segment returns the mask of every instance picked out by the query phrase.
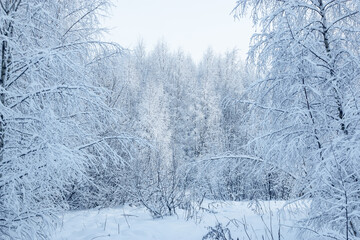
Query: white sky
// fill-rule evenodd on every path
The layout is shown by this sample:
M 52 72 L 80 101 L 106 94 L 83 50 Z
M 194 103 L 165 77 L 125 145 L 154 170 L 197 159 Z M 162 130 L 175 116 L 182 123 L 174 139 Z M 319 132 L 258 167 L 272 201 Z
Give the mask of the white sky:
M 208 47 L 212 47 L 215 52 L 220 53 L 236 48 L 238 49 L 241 56 L 245 58 L 248 48 L 250 37 L 254 31 L 251 23 L 249 19 L 245 19 L 235 20 L 231 13 L 236 3 L 236 0 L 115 0 L 116 6 L 112 9 L 110 17 L 105 20 L 105 26 L 110 29 L 109 34 L 105 36 L 106 39 L 117 42 L 124 47 L 129 48 L 134 48 L 139 40 L 143 40 L 147 48 L 150 49 L 160 40 L 164 40 L 173 51 L 179 48 L 192 55 L 195 61 L 199 61 L 205 51 Z

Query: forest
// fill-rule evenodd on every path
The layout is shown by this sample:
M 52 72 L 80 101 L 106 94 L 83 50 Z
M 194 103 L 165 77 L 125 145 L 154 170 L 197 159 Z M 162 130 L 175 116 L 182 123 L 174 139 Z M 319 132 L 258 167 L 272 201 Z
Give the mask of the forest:
M 306 205 L 306 214 L 296 222 L 296 231 L 316 233 L 316 237 L 296 238 L 301 239 L 332 239 L 353 240 L 360 239 L 360 80 L 360 0 L 234 0 L 233 16 L 241 18 L 249 14 L 259 31 L 253 35 L 247 61 L 242 61 L 236 49 L 219 55 L 209 48 L 198 63 L 187 52 L 170 50 L 165 41 L 161 41 L 152 49 L 147 49 L 141 40 L 134 49 L 127 49 L 116 43 L 102 41 L 101 17 L 112 7 L 110 0 L 0 0 L 0 204 L 0 239 L 51 239 L 63 212 L 114 207 L 127 205 L 145 208 L 152 218 L 157 219 L 175 215 L 181 210 L 185 211 L 187 221 L 193 219 L 205 200 L 239 202 L 284 201 L 288 204 Z M 234 239 L 224 233 L 225 227 L 219 225 L 202 239 Z M 279 235 L 268 237 L 273 240 L 283 238 Z

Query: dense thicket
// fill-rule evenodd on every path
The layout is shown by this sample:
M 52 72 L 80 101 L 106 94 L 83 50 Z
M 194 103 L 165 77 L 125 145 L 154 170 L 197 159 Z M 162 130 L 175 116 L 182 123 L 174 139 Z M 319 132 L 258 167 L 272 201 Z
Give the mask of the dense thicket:
M 222 55 L 215 55 L 210 48 L 197 65 L 181 51 L 170 52 L 165 43 L 161 42 L 148 53 L 142 44 L 132 51 L 116 58 L 112 66 L 98 76 L 113 93 L 108 99 L 107 103 L 121 110 L 127 120 L 122 123 L 124 128 L 136 136 L 130 145 L 113 146 L 116 151 L 121 151 L 124 162 L 101 164 L 103 171 L 90 173 L 101 188 L 95 189 L 90 186 L 74 190 L 74 196 L 81 196 L 82 201 L 71 203 L 74 208 L 90 207 L 130 202 L 145 205 L 155 217 L 173 213 L 177 207 L 188 206 L 191 201 L 206 198 L 229 200 L 260 199 L 289 199 L 295 180 L 287 175 L 280 182 L 276 181 L 285 174 L 282 169 L 273 165 L 263 168 L 263 160 L 250 154 L 251 142 L 257 131 L 253 117 L 248 114 L 253 105 L 244 89 L 253 81 L 254 76 L 253 69 L 242 64 L 235 49 Z M 82 196 L 85 190 L 87 197 Z
M 113 146 L 116 151 L 121 151 L 124 162 L 104 164 L 103 172 L 91 174 L 102 187 L 94 195 L 95 188 L 88 188 L 89 193 L 82 203 L 73 203 L 74 208 L 130 202 L 143 204 L 157 217 L 174 212 L 175 208 L 196 196 L 236 200 L 254 198 L 255 194 L 245 180 L 244 171 L 240 171 L 235 158 L 233 162 L 211 159 L 214 156 L 239 152 L 248 137 L 248 131 L 244 131 L 243 115 L 247 107 L 234 104 L 234 100 L 240 98 L 246 83 L 251 75 L 239 59 L 235 50 L 222 55 L 216 55 L 209 49 L 199 64 L 195 64 L 192 59 L 181 51 L 170 52 L 165 43 L 161 42 L 151 51 L 146 52 L 142 43 L 132 51 L 115 58 L 112 67 L 106 69 L 106 73 L 100 73 L 99 77 L 112 93 L 107 100 L 108 104 L 121 110 L 127 120 L 122 123 L 124 128 L 136 136 L 130 145 Z M 266 184 L 260 178 L 251 183 L 259 182 L 256 195 L 268 198 Z M 74 196 L 83 194 L 84 189 L 80 187 Z

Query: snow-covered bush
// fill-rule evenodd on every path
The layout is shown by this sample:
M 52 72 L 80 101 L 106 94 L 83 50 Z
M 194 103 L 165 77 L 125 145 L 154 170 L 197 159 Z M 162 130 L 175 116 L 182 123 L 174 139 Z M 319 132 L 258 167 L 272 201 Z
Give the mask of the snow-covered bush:
M 234 240 L 231 235 L 231 234 L 230 230 L 226 227 L 224 227 L 221 223 L 217 223 L 215 227 L 208 227 L 209 232 L 204 236 L 203 236 L 202 240 Z

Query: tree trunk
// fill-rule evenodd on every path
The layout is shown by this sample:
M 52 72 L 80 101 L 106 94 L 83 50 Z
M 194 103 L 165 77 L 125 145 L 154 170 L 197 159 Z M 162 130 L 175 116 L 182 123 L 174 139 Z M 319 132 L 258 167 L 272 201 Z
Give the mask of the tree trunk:
M 324 46 L 325 49 L 328 56 L 330 60 L 332 59 L 331 52 L 329 37 L 329 29 L 327 25 L 327 23 L 326 10 L 322 0 L 319 0 L 319 8 L 321 17 L 322 31 Z M 335 100 L 337 105 L 338 116 L 339 118 L 341 131 L 346 135 L 348 135 L 348 131 L 345 125 L 344 120 L 344 115 L 345 115 L 343 106 L 341 100 L 341 99 L 337 90 L 336 87 L 333 87 Z M 330 69 L 329 68 L 331 80 L 330 81 L 334 81 L 336 77 L 334 68 L 333 63 L 330 61 L 329 60 L 328 64 Z
M 5 40 L 2 41 L 1 46 L 1 61 L 0 84 L 0 104 L 5 108 L 6 90 L 6 85 L 9 78 L 9 67 L 11 60 L 11 55 L 9 47 L 8 40 L 7 39 L 12 37 L 13 31 L 12 20 L 3 20 L 0 24 L 1 31 L 0 32 L 3 36 Z M 5 145 L 5 129 L 6 125 L 4 113 L 2 110 L 0 113 L 0 163 L 2 163 L 4 159 Z M 9 16 L 11 11 L 12 10 L 16 10 L 19 5 L 22 1 L 18 1 L 5 1 L 1 6 L 0 13 Z M 0 178 L 2 175 L 0 172 Z
M 0 96 L 0 103 L 3 107 L 5 104 L 5 84 L 7 68 L 7 62 L 6 58 L 7 54 L 7 43 L 5 40 L 2 42 L 1 59 L 1 65 L 0 84 L 0 91 L 1 89 Z M 3 112 L 0 112 L 0 164 L 3 160 L 4 152 L 4 140 L 5 134 L 4 129 L 5 125 Z M 1 174 L 0 172 L 0 176 L 1 178 Z

